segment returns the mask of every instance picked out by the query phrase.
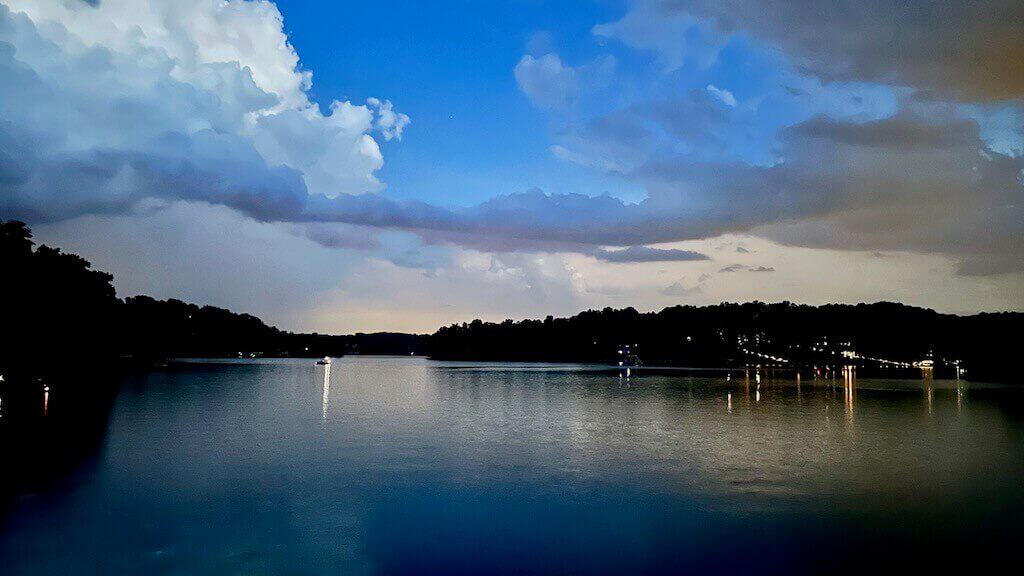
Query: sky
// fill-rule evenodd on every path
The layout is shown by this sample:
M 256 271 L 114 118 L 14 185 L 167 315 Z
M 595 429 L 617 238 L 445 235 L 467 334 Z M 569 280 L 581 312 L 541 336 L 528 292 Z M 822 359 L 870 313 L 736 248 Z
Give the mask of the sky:
M 363 2 L 292 0 L 0 0 L 0 217 L 27 221 L 40 241 L 77 253 L 114 275 L 119 296 L 146 294 L 250 312 L 284 329 L 333 333 L 387 330 L 428 332 L 454 322 L 566 315 L 607 306 L 655 310 L 672 305 L 754 300 L 811 303 L 893 300 L 955 313 L 1024 309 L 1024 5 L 1017 1 L 669 0 Z

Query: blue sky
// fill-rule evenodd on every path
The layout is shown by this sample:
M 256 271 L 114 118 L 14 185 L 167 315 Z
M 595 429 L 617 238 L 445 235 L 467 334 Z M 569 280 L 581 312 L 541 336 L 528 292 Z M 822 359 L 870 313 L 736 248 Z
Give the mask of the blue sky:
M 381 143 L 387 161 L 380 173 L 391 197 L 461 205 L 473 204 L 494 196 L 538 188 L 549 193 L 611 194 L 630 201 L 643 199 L 645 192 L 633 182 L 561 162 L 551 154 L 552 132 L 563 128 L 563 120 L 536 108 L 519 89 L 510 71 L 525 54 L 556 54 L 568 65 L 581 65 L 604 56 L 615 58 L 618 80 L 559 113 L 580 119 L 630 105 L 631 100 L 704 89 L 709 85 L 720 86 L 742 99 L 770 98 L 739 134 L 728 135 L 727 152 L 752 162 L 770 163 L 773 138 L 779 128 L 807 118 L 814 110 L 770 95 L 786 83 L 801 84 L 784 57 L 740 35 L 724 44 L 711 65 L 689 60 L 668 74 L 650 51 L 630 50 L 619 42 L 593 34 L 594 26 L 620 19 L 630 6 L 626 1 L 566 2 L 555 5 L 542 1 L 456 2 L 412 6 L 402 2 L 353 3 L 339 2 L 296 2 L 285 0 L 277 3 L 286 18 L 285 31 L 300 55 L 303 68 L 315 72 L 311 97 L 324 108 L 337 98 L 359 101 L 386 94 L 414 123 L 402 141 Z M 893 109 L 892 98 L 875 90 L 875 97 L 860 105 L 852 101 L 828 104 L 832 110 L 874 116 Z
M 427 199 L 448 203 L 475 203 L 490 196 L 521 191 L 534 187 L 565 192 L 586 188 L 590 193 L 613 192 L 612 185 L 585 173 L 559 166 L 548 152 L 548 122 L 519 91 L 511 71 L 537 33 L 547 31 L 556 45 L 575 58 L 587 58 L 600 50 L 589 34 L 593 24 L 622 11 L 622 3 L 569 2 L 557 7 L 542 1 L 425 3 L 391 2 L 358 3 L 336 2 L 279 2 L 290 38 L 301 55 L 303 66 L 314 71 L 313 99 L 325 106 L 338 97 L 358 100 L 386 94 L 414 123 L 401 143 L 384 144 L 386 163 L 381 173 L 394 197 Z
M 0 0 L 0 156 L 0 217 L 26 219 L 41 240 L 82 254 L 114 275 L 119 293 L 173 297 L 255 313 L 284 328 L 330 332 L 377 329 L 430 331 L 447 322 L 561 314 L 610 305 L 642 308 L 756 299 L 810 302 L 896 300 L 957 312 L 1024 307 L 1024 29 L 1024 6 L 1017 1 L 681 0 L 450 1 L 425 3 L 271 0 Z

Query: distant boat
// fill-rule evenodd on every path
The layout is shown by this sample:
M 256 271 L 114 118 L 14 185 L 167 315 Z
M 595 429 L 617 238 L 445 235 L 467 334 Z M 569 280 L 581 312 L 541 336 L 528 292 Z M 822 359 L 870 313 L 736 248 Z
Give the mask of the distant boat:
M 324 357 L 323 359 L 317 361 L 316 364 L 319 365 L 330 365 L 332 360 L 328 357 Z
M 618 365 L 624 368 L 640 366 L 642 363 L 639 357 L 636 353 L 636 345 L 631 346 L 627 344 L 620 347 L 618 351 L 619 358 Z

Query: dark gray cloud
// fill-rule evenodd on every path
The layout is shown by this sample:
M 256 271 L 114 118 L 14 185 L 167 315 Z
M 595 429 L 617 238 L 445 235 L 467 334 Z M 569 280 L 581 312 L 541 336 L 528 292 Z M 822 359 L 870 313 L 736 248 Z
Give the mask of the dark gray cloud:
M 731 264 L 720 269 L 719 272 L 726 273 L 742 272 L 742 271 L 759 273 L 768 272 L 773 272 L 775 271 L 774 267 L 758 266 L 750 266 L 739 264 Z
M 635 246 L 709 237 L 720 233 L 773 227 L 764 234 L 784 242 L 799 245 L 877 250 L 904 249 L 962 255 L 965 274 L 1023 269 L 1021 175 L 1024 159 L 994 152 L 981 140 L 976 123 L 948 112 L 908 108 L 891 118 L 862 123 L 815 117 L 780 134 L 780 162 L 771 166 L 753 166 L 739 162 L 709 162 L 687 154 L 666 155 L 623 166 L 624 174 L 647 189 L 649 198 L 634 205 L 610 196 L 548 195 L 538 190 L 496 197 L 471 207 L 447 208 L 416 201 L 396 201 L 379 194 L 340 194 L 334 198 L 311 192 L 299 170 L 268 163 L 249 140 L 225 130 L 183 131 L 184 123 L 195 117 L 217 119 L 227 115 L 220 100 L 195 99 L 190 87 L 167 80 L 159 96 L 134 100 L 129 118 L 116 123 L 118 132 L 140 124 L 139 133 L 111 132 L 109 120 L 82 117 L 48 124 L 40 114 L 61 106 L 39 74 L 8 50 L 0 50 L 0 74 L 15 81 L 0 84 L 0 180 L 3 186 L 0 215 L 35 221 L 53 221 L 85 214 L 128 212 L 147 199 L 200 201 L 230 206 L 260 221 L 343 223 L 414 231 L 432 240 L 503 249 L 560 249 L 595 254 L 601 246 Z M 224 68 L 245 111 L 267 105 L 265 92 L 252 90 L 251 78 L 237 68 Z M 625 121 L 595 123 L 609 140 L 645 138 L 643 131 Z M 10 21 L 0 40 L 31 32 L 28 25 L 0 10 Z M 108 143 L 73 146 L 64 144 L 81 133 Z M 105 105 L 97 107 L 95 115 L 113 114 Z M 153 130 L 153 118 L 159 118 L 165 129 Z
M 770 167 L 697 164 L 681 160 L 652 162 L 636 172 L 653 193 L 647 204 L 653 207 L 683 193 L 695 204 L 710 207 L 692 229 L 713 225 L 722 230 L 751 229 L 791 245 L 867 250 L 907 250 L 958 255 L 967 261 L 982 257 L 988 265 L 981 267 L 964 266 L 963 271 L 1024 271 L 1024 214 L 1021 175 L 1024 158 L 996 153 L 981 140 L 976 123 L 941 113 L 927 116 L 906 110 L 889 119 L 862 124 L 815 118 L 784 133 L 781 150 L 784 161 Z M 890 139 L 901 142 L 901 146 L 890 146 Z
M 323 246 L 330 248 L 341 248 L 367 251 L 380 249 L 381 243 L 375 234 L 365 229 L 335 225 L 315 223 L 303 226 L 303 232 L 306 237 Z
M 679 21 L 681 15 L 704 21 L 725 35 L 743 31 L 784 49 L 801 68 L 828 81 L 858 81 L 901 84 L 929 91 L 942 97 L 976 102 L 1024 98 L 1024 4 L 1016 0 L 905 0 L 901 1 L 881 0 L 640 0 L 629 18 L 645 18 L 655 30 L 660 23 Z
M 699 252 L 675 249 L 661 249 L 644 246 L 631 246 L 621 250 L 600 250 L 595 253 L 595 257 L 606 262 L 623 263 L 662 262 L 697 261 L 709 260 L 709 257 Z
M 404 268 L 418 269 L 430 272 L 434 271 L 444 263 L 443 259 L 439 260 L 436 256 L 419 249 L 413 248 L 395 251 L 386 255 L 387 260 L 397 266 Z
M 44 155 L 11 133 L 8 124 L 0 125 L 0 139 L 20 143 L 5 148 L 0 164 L 9 192 L 0 199 L 0 213 L 35 220 L 55 220 L 80 214 L 127 211 L 143 197 L 196 200 L 231 206 L 261 221 L 334 222 L 413 231 L 433 241 L 509 250 L 566 250 L 597 255 L 600 246 L 635 246 L 710 237 L 721 233 L 757 229 L 775 240 L 794 245 L 875 250 L 901 249 L 952 254 L 965 258 L 964 273 L 987 273 L 1024 269 L 1021 169 L 1024 158 L 1003 155 L 986 148 L 973 122 L 939 116 L 923 117 L 907 111 L 889 119 L 860 124 L 817 117 L 783 134 L 784 162 L 769 167 L 704 162 L 688 157 L 663 158 L 639 166 L 630 174 L 649 189 L 649 198 L 634 205 L 609 196 L 549 195 L 537 190 L 497 197 L 468 208 L 446 208 L 415 201 L 396 201 L 377 194 L 325 196 L 308 193 L 297 173 L 286 168 L 270 168 L 241 143 L 219 134 L 197 134 L 146 154 L 93 150 L 73 156 Z M 60 202 L 52 202 L 54 190 L 64 193 Z M 984 258 L 985 266 L 969 263 L 974 257 Z M 898 148 L 889 145 L 890 138 L 903 142 Z M 132 186 L 122 186 L 127 173 Z
M 790 133 L 799 136 L 827 140 L 842 145 L 877 148 L 892 148 L 902 150 L 929 148 L 938 150 L 977 145 L 980 141 L 979 127 L 975 121 L 967 118 L 950 118 L 946 121 L 935 123 L 924 122 L 920 117 L 904 113 L 889 118 L 861 123 L 846 122 L 819 115 L 789 129 Z
M 683 140 L 693 144 L 705 144 L 718 142 L 722 127 L 728 122 L 731 108 L 706 90 L 693 89 L 680 98 L 657 100 L 634 108 L 634 112 L 650 119 L 674 138 Z

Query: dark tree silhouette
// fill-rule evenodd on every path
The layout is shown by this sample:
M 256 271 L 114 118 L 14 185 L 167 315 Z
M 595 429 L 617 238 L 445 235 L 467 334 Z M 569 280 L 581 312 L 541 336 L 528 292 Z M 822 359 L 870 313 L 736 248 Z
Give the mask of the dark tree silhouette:
M 479 320 L 442 328 L 433 335 L 430 346 L 433 357 L 441 359 L 604 362 L 615 361 L 621 345 L 630 344 L 646 364 L 701 367 L 772 363 L 809 366 L 853 363 L 842 352 L 903 362 L 931 359 L 947 368 L 959 360 L 972 377 L 1004 379 L 1012 374 L 1024 322 L 1024 313 L 980 314 L 966 317 L 938 313 L 932 310 L 885 302 L 872 304 L 809 306 L 785 302 L 773 304 L 753 302 L 700 307 L 676 306 L 645 314 L 632 308 L 592 310 L 567 318 L 486 323 Z
M 34 247 L 31 232 L 23 222 L 0 222 L 0 252 L 4 277 L 0 285 L 0 303 L 4 320 L 3 329 L 5 345 L 0 360 L 0 368 L 6 372 L 19 368 L 46 371 L 57 368 L 56 364 L 71 362 L 115 349 L 120 338 L 117 327 L 119 301 L 111 284 L 112 276 L 92 269 L 90 263 L 76 255 L 63 253 L 58 249 L 45 246 Z
M 304 356 L 338 356 L 351 352 L 371 354 L 404 354 L 425 352 L 426 336 L 399 334 L 360 334 L 345 336 L 291 333 L 269 326 L 254 316 L 209 306 L 198 306 L 173 299 L 161 301 L 143 295 L 118 300 L 110 274 L 93 270 L 88 260 L 44 245 L 35 246 L 30 229 L 20 221 L 0 221 L 0 303 L 3 320 L 0 330 L 4 344 L 0 350 L 0 374 L 16 377 L 20 375 L 51 375 L 122 358 L 149 365 L 169 357 Z
M 909 362 L 930 358 L 943 365 L 959 360 L 972 377 L 1006 379 L 1017 357 L 1024 313 L 1005 313 L 956 316 L 894 303 L 812 306 L 781 303 L 724 304 L 703 307 L 677 306 L 645 314 L 632 308 L 589 310 L 572 317 L 486 323 L 479 320 L 442 328 L 431 336 L 386 333 L 343 336 L 289 333 L 270 326 L 251 315 L 174 300 L 159 301 L 143 295 L 118 300 L 109 274 L 91 269 L 90 263 L 78 256 L 33 243 L 31 232 L 23 222 L 0 222 L 0 304 L 3 316 L 0 373 L 49 373 L 106 359 L 129 358 L 149 364 L 170 357 L 300 356 L 312 357 L 350 353 L 379 354 L 429 353 L 439 359 L 614 362 L 619 346 L 630 343 L 645 363 L 692 366 L 726 366 L 772 362 L 764 357 L 786 358 L 789 364 L 823 365 L 844 363 L 843 352 Z

